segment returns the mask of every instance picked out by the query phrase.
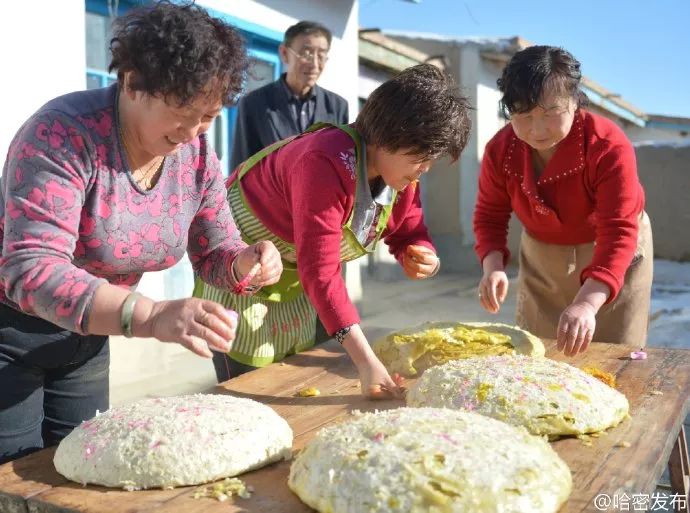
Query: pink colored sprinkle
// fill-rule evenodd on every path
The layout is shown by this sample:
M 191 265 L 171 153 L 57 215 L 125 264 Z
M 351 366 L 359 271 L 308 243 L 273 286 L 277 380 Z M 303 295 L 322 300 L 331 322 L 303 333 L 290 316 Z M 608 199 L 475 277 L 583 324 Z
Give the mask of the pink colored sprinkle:
M 457 442 L 446 433 L 441 433 L 440 432 L 439 437 L 445 440 L 454 445 L 457 445 Z
M 377 433 L 372 437 L 372 440 L 378 443 L 379 443 L 383 442 L 385 438 L 385 434 L 381 432 Z
M 638 351 L 634 351 L 630 353 L 630 358 L 633 360 L 642 360 L 647 359 L 647 354 L 644 350 L 640 350 Z
M 92 434 L 95 434 L 99 429 L 97 425 L 95 425 L 93 420 L 90 420 L 83 423 L 82 423 L 80 427 L 86 431 Z
M 160 446 L 163 445 L 163 442 L 159 440 L 150 445 L 150 449 L 156 449 Z

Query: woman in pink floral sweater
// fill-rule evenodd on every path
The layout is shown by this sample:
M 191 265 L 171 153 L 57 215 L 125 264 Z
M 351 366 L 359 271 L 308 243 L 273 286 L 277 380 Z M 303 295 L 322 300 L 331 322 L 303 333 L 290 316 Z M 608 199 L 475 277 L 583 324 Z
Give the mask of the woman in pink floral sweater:
M 253 268 L 257 272 L 251 284 L 258 286 L 275 283 L 283 270 L 278 252 L 270 241 L 249 247 L 241 240 L 225 198 L 225 188 L 217 159 L 204 133 L 223 106 L 238 94 L 246 67 L 246 54 L 238 32 L 198 7 L 161 3 L 134 11 L 115 22 L 111 69 L 117 71 L 118 83 L 105 89 L 72 93 L 52 100 L 25 122 L 11 144 L 0 182 L 0 405 L 0 463 L 58 441 L 83 420 L 108 408 L 108 335 L 151 337 L 180 344 L 201 356 L 211 357 L 211 350 L 226 352 L 235 335 L 236 319 L 217 303 L 197 298 L 156 302 L 132 291 L 144 272 L 170 268 L 187 252 L 198 276 L 216 287 L 231 289 Z

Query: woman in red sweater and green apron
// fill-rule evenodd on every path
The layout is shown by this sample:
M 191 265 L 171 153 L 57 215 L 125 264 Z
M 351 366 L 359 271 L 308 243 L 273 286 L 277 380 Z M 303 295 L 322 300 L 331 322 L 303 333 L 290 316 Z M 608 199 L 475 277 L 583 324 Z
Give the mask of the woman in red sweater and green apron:
M 517 324 L 539 336 L 558 339 L 557 348 L 571 356 L 586 350 L 591 340 L 642 347 L 646 342 L 653 267 L 652 233 L 649 219 L 644 211 L 644 192 L 638 178 L 634 149 L 622 130 L 611 121 L 581 108 L 586 98 L 579 90 L 581 77 L 580 64 L 569 52 L 557 47 L 533 46 L 515 54 L 504 70 L 497 86 L 503 94 L 501 105 L 510 121 L 486 146 L 480 172 L 478 196 L 474 215 L 475 249 L 485 272 L 479 286 L 479 301 L 488 312 L 497 312 L 507 293 L 508 281 L 504 269 L 509 256 L 506 241 L 508 222 L 513 210 L 523 225 L 519 261 Z
M 195 295 L 220 302 L 241 314 L 236 338 L 228 355 L 220 354 L 213 360 L 219 380 L 283 359 L 286 355 L 305 350 L 314 344 L 317 314 L 329 333 L 341 342 L 358 369 L 363 394 L 374 398 L 401 394 L 400 380 L 390 376 L 374 354 L 359 325 L 360 317 L 349 298 L 342 276 L 342 264 L 372 252 L 383 239 L 410 279 L 433 277 L 440 265 L 423 219 L 417 179 L 445 154 L 456 160 L 466 143 L 470 127 L 467 102 L 446 75 L 432 65 L 423 64 L 405 70 L 373 91 L 353 126 L 315 125 L 305 134 L 273 144 L 241 164 L 228 180 L 228 199 L 234 217 L 245 241 L 270 240 L 282 254 L 284 270 L 280 282 L 249 295 L 239 290 L 228 292 L 198 282 Z

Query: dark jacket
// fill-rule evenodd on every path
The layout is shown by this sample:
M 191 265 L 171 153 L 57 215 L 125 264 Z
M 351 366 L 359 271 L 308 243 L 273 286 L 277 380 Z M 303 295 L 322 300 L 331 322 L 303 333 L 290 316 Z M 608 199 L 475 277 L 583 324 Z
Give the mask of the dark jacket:
M 230 162 L 231 169 L 235 169 L 239 164 L 258 151 L 275 142 L 299 133 L 299 129 L 290 111 L 287 93 L 281 78 L 276 81 L 268 84 L 247 94 L 239 101 Z M 315 84 L 314 89 L 316 100 L 314 115 L 314 122 L 329 122 L 337 124 L 348 124 L 348 105 L 346 99 Z

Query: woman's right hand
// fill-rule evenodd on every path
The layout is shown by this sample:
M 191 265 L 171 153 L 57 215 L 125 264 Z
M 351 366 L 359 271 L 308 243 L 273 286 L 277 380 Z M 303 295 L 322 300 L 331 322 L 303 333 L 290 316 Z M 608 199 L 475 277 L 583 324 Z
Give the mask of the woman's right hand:
M 177 300 L 154 302 L 143 326 L 134 331 L 146 334 L 163 342 L 169 342 L 178 343 L 198 355 L 203 357 L 212 358 L 211 350 L 228 353 L 235 338 L 237 325 L 237 314 L 227 310 L 221 305 L 212 301 L 196 298 L 187 298 Z
M 403 398 L 405 393 L 404 379 L 395 373 L 392 377 L 373 351 L 359 325 L 353 324 L 341 343 L 358 370 L 362 394 L 368 398 L 372 399 Z
M 490 313 L 498 313 L 500 307 L 507 297 L 509 282 L 503 266 L 503 256 L 501 252 L 494 251 L 486 255 L 482 263 L 483 269 L 483 276 L 478 287 L 478 295 L 481 306 Z
M 405 391 L 404 382 L 404 378 L 397 374 L 390 375 L 378 358 L 374 357 L 365 363 L 358 366 L 358 371 L 360 379 L 361 391 L 363 395 L 371 399 L 404 398 Z

